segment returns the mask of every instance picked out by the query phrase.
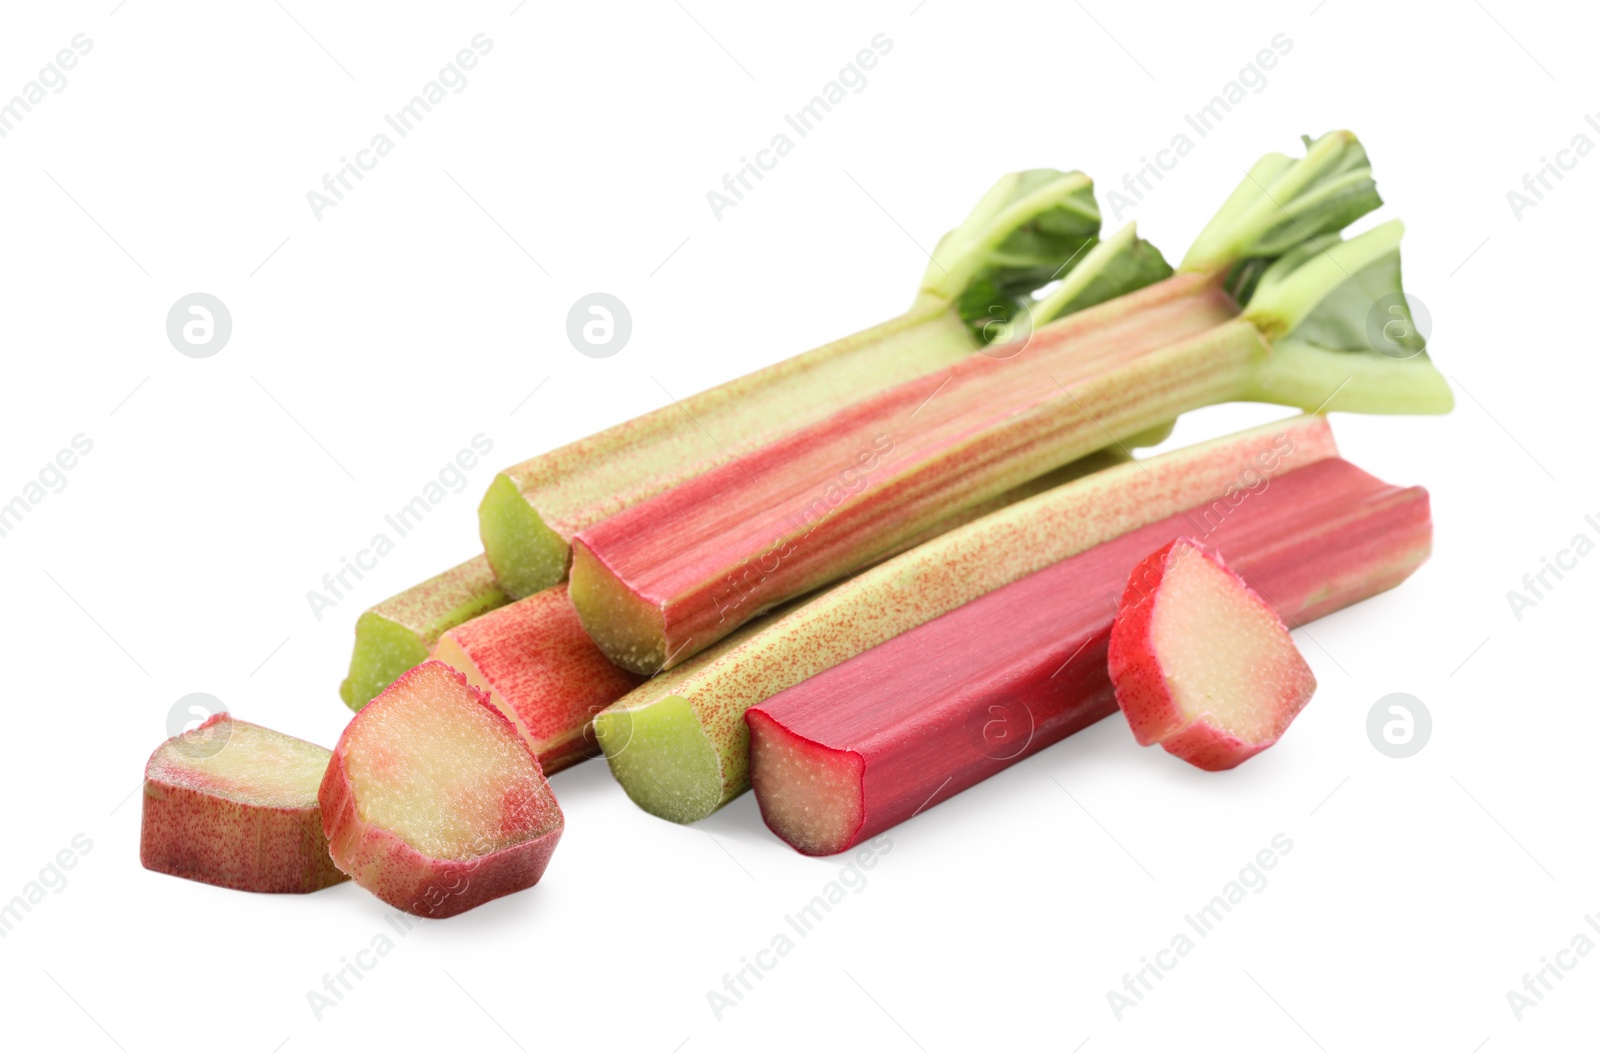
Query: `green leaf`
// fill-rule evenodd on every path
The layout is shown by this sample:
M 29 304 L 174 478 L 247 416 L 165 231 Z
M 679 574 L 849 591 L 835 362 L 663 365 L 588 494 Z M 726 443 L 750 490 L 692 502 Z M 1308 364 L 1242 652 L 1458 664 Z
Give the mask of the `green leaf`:
M 1006 175 L 992 187 L 959 227 L 944 236 L 936 248 L 917 297 L 920 305 L 955 304 L 964 321 L 980 335 L 997 306 L 1005 313 L 1014 310 L 1022 297 L 1058 278 L 1064 267 L 1094 243 L 1100 228 L 1100 212 L 1093 196 L 1093 182 L 1081 173 L 1039 169 Z
M 1381 256 L 1356 272 L 1332 291 L 1291 331 L 1290 335 L 1318 347 L 1334 350 L 1356 351 L 1373 350 L 1396 357 L 1407 357 L 1424 349 L 1425 340 L 1417 331 L 1401 286 L 1399 251 L 1394 251 Z
M 1343 410 L 1372 413 L 1446 413 L 1454 403 L 1450 390 L 1427 356 L 1403 290 L 1399 247 L 1404 226 L 1393 220 L 1345 242 L 1336 233 L 1311 239 L 1290 250 L 1261 272 L 1244 314 L 1271 343 L 1271 351 L 1256 379 L 1256 397 L 1312 410 Z
M 1364 148 L 1351 132 L 1332 132 L 1314 141 L 1305 136 L 1306 156 L 1296 161 L 1280 154 L 1267 154 L 1254 166 L 1195 241 L 1182 265 L 1182 270 L 1224 272 L 1253 257 L 1276 257 L 1313 238 L 1335 232 L 1382 205 Z
M 1035 324 L 1040 325 L 1145 287 L 1170 276 L 1174 271 L 1154 245 L 1138 237 L 1135 224 L 1130 222 L 1111 237 L 1097 243 L 1066 274 L 1057 288 L 1033 305 L 1031 311 Z

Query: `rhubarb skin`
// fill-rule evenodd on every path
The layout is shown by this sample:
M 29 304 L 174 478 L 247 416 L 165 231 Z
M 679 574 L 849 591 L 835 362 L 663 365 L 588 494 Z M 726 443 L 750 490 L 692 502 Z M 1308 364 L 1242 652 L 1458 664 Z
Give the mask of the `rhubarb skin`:
M 650 680 L 596 717 L 595 730 L 614 776 L 636 804 L 652 814 L 679 823 L 697 822 L 750 788 L 745 711 L 754 704 L 1006 584 L 1140 527 L 1193 508 L 1194 531 L 1205 532 L 1257 488 L 1287 473 L 1338 454 L 1325 418 L 1305 415 L 1091 474 L 978 519 L 872 568 L 813 599 L 752 625 L 688 662 Z
M 1196 529 L 1203 506 L 1124 534 L 960 607 L 767 700 L 745 714 L 751 733 L 751 779 L 767 825 L 800 852 L 817 855 L 841 852 L 1114 712 L 1118 709 L 1106 663 L 1116 603 L 1131 572 L 1150 551 Z M 1328 459 L 1283 475 L 1230 510 L 1205 537 L 1287 624 L 1300 624 L 1395 586 L 1420 566 L 1432 548 L 1427 492 L 1388 486 L 1342 460 Z
M 499 583 L 512 597 L 523 598 L 565 580 L 568 572 L 571 539 L 582 530 L 795 430 L 823 419 L 845 403 L 948 366 L 973 353 L 973 339 L 954 308 L 940 307 L 903 316 L 796 356 L 503 470 L 493 481 L 479 508 L 480 536 Z
M 349 672 L 340 689 L 341 699 L 356 712 L 390 685 L 401 674 L 426 659 L 437 640 L 446 631 L 511 602 L 509 597 L 498 585 L 488 559 L 482 554 L 372 607 L 358 618 Z
M 223 714 L 218 712 L 196 728 L 166 741 L 152 753 L 145 771 L 140 850 L 141 863 L 146 869 L 232 889 L 268 893 L 308 893 L 346 880 L 329 856 L 317 793 L 330 753 L 325 748 Z
M 318 792 L 331 857 L 338 868 L 390 906 L 425 917 L 446 918 L 538 883 L 564 828 L 564 818 L 533 753 L 509 719 L 459 673 L 441 662 L 427 661 L 402 675 L 349 722 L 336 747 Z
M 457 626 L 440 636 L 431 656 L 464 674 L 469 684 L 486 693 L 492 704 L 508 717 L 534 752 L 547 776 L 600 752 L 591 731 L 593 715 L 637 687 L 645 679 L 611 664 L 584 632 L 564 587 L 558 585 Z
M 940 372 L 861 399 L 827 418 L 582 530 L 574 539 L 571 594 L 586 628 L 614 663 L 647 674 L 672 668 L 764 611 L 853 572 L 950 515 L 1124 437 L 1158 425 L 1188 409 L 1230 397 L 1240 380 L 1207 354 L 1163 352 L 1214 332 L 1237 315 L 1237 305 L 1209 278 L 1186 274 L 1099 305 L 1040 330 L 1014 355 L 972 356 Z M 1220 342 L 1220 355 L 1265 353 L 1258 333 Z
M 1206 771 L 1229 770 L 1277 742 L 1314 693 L 1317 681 L 1276 612 L 1216 555 L 1188 537 L 1181 537 L 1143 559 L 1130 575 L 1108 641 L 1108 673 L 1120 708 L 1141 745 L 1161 744 L 1168 752 Z

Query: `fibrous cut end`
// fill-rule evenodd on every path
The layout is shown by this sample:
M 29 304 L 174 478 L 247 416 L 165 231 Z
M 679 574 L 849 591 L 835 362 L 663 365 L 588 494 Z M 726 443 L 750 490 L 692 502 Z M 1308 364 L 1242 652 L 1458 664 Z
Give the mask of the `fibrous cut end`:
M 617 704 L 594 716 L 594 731 L 614 777 L 636 805 L 655 816 L 682 824 L 695 823 L 726 803 L 721 757 L 686 698 L 667 694 L 640 706 Z
M 348 675 L 339 688 L 342 699 L 353 710 L 358 710 L 405 672 L 427 658 L 429 648 L 443 632 L 508 603 L 510 598 L 498 585 L 486 556 L 479 555 L 381 602 L 364 612 L 356 623 L 355 642 Z
M 560 582 L 566 577 L 569 558 L 569 541 L 549 526 L 508 475 L 501 473 L 492 482 L 479 506 L 480 538 L 499 585 L 511 598 L 524 598 Z
M 358 618 L 355 629 L 356 642 L 353 651 L 350 671 L 340 687 L 341 699 L 353 710 L 358 710 L 390 684 L 395 678 L 427 657 L 427 648 L 414 631 L 372 611 L 366 611 Z
M 640 675 L 652 675 L 662 670 L 674 656 L 668 653 L 664 615 L 660 608 L 634 592 L 579 539 L 574 542 L 569 593 L 584 627 L 601 651 L 615 664 Z
M 198 727 L 166 741 L 151 756 L 145 772 L 140 862 L 148 869 L 234 889 L 262 892 L 310 892 L 347 879 L 331 861 L 321 822 L 318 789 L 331 754 L 323 747 L 218 713 Z
M 1109 641 L 1109 668 L 1119 704 L 1141 745 L 1158 743 L 1178 757 L 1206 770 L 1230 769 L 1276 742 L 1315 692 L 1315 678 L 1287 630 L 1271 607 L 1213 553 L 1182 537 L 1145 559 L 1130 577 Z
M 865 762 L 857 752 L 829 748 L 792 732 L 759 708 L 746 711 L 745 719 L 750 731 L 750 766 L 752 783 L 764 821 L 777 835 L 805 855 L 830 855 L 850 848 L 863 822 L 862 782 Z
M 511 722 L 457 671 L 431 660 L 406 673 L 357 715 L 343 733 L 321 788 L 323 815 L 334 862 L 360 884 L 393 906 L 426 916 L 446 917 L 538 882 L 563 828 L 563 817 L 534 755 Z

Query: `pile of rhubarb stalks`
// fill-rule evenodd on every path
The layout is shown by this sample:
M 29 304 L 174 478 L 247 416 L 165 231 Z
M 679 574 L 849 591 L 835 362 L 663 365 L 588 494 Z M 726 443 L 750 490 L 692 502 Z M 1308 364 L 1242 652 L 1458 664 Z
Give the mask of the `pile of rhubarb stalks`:
M 1387 484 L 1339 457 L 1325 413 L 1447 413 L 1453 398 L 1413 329 L 1401 287 L 1398 220 L 1346 237 L 1343 229 L 1381 205 L 1364 148 L 1349 132 L 1305 140 L 1305 156 L 1265 155 L 1203 228 L 1176 270 L 1131 225 L 1104 237 L 1089 178 L 1040 169 L 1004 177 L 938 245 L 916 297 L 904 315 L 499 472 L 478 509 L 483 553 L 362 613 L 342 698 L 355 713 L 333 751 L 224 715 L 160 745 L 146 767 L 141 858 L 149 869 L 242 890 L 303 893 L 351 878 L 392 906 L 430 917 L 450 916 L 539 881 L 565 824 L 546 776 L 601 753 L 630 799 L 654 816 L 689 825 L 752 788 L 768 827 L 803 854 L 840 853 L 1120 709 L 1137 740 L 1207 770 L 1229 769 L 1279 740 L 1316 685 L 1288 630 L 1398 585 L 1426 560 L 1432 544 L 1427 491 Z M 1129 450 L 1162 442 L 1181 413 L 1240 399 L 1302 410 L 1282 422 L 1137 460 Z

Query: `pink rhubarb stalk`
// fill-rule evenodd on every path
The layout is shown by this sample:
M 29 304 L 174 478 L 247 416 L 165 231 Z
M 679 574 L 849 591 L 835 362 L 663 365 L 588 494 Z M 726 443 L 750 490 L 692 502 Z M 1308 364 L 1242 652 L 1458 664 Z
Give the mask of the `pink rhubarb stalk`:
M 1352 134 L 1335 132 L 1311 142 L 1299 161 L 1273 153 L 1256 164 L 1197 239 L 1179 274 L 1036 331 L 1033 335 L 866 399 L 580 532 L 573 540 L 572 595 L 585 626 L 612 660 L 643 673 L 672 668 L 768 609 L 855 571 L 921 530 L 1028 477 L 1217 401 L 1263 400 L 1310 409 L 1383 413 L 1448 411 L 1453 400 L 1410 321 L 1399 284 L 1402 225 L 1394 220 L 1344 241 L 1340 229 L 1380 204 L 1364 150 Z M 1370 322 L 1380 307 L 1392 321 L 1380 331 Z
M 635 803 L 653 814 L 682 824 L 700 820 L 749 788 L 746 708 L 1000 587 L 1143 526 L 1196 507 L 1204 507 L 1203 523 L 1225 518 L 1237 504 L 1275 477 L 1338 454 L 1324 417 L 1296 418 L 1103 470 L 1043 492 L 938 536 L 782 613 L 771 616 L 646 683 L 596 717 L 595 730 L 614 775 Z
M 547 776 L 600 752 L 591 732 L 592 716 L 639 685 L 644 679 L 609 662 L 584 631 L 563 586 L 556 586 L 464 623 L 442 634 L 431 655 L 458 670 L 516 725 L 517 729 L 535 753 Z
M 562 581 L 568 572 L 570 538 L 600 520 L 826 416 L 846 402 L 948 366 L 1010 329 L 1008 306 L 1065 275 L 1057 297 L 1031 311 L 1042 322 L 1172 273 L 1158 252 L 1133 238 L 1110 253 L 1093 250 L 1101 222 L 1089 179 L 1081 173 L 1040 169 L 1010 174 L 994 184 L 962 224 L 939 241 L 912 307 L 889 321 L 699 393 L 678 399 L 661 409 L 506 469 L 495 478 L 479 509 L 481 538 L 500 583 L 512 596 L 523 597 Z
M 1126 533 L 958 608 L 769 699 L 745 713 L 751 736 L 751 778 L 767 825 L 797 849 L 810 855 L 841 852 L 1117 710 L 1105 657 L 1116 605 L 1129 574 L 1146 554 L 1179 536 L 1210 526 L 1206 537 L 1288 624 L 1300 624 L 1390 588 L 1412 574 L 1431 550 L 1427 492 L 1387 485 L 1342 460 L 1328 458 L 1278 477 L 1213 522 L 1214 506 L 1201 506 Z
M 859 401 L 828 418 L 581 531 L 574 539 L 571 594 L 585 627 L 613 662 L 651 674 L 690 657 L 762 612 L 857 569 L 965 508 L 1120 439 L 1227 395 L 1237 381 L 1212 355 L 1161 355 L 1160 350 L 1207 333 L 1235 316 L 1238 308 L 1216 283 L 1185 275 L 1083 312 L 1034 335 L 1026 348 L 1009 357 L 972 356 L 941 372 Z M 1265 348 L 1252 326 L 1221 345 L 1221 355 L 1249 358 Z

